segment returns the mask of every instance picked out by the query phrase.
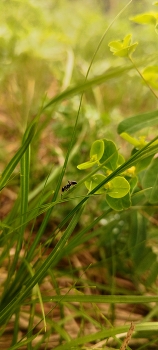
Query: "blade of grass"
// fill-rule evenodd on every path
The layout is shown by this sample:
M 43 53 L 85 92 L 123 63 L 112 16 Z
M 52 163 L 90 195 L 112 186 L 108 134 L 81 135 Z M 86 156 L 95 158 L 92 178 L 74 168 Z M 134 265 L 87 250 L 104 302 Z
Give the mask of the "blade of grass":
M 19 329 L 19 324 L 20 312 L 20 308 L 21 307 L 17 308 L 15 317 L 14 326 L 13 336 L 12 341 L 12 345 L 16 344 L 18 339 Z
M 18 233 L 18 236 L 17 245 L 12 265 L 11 270 L 9 274 L 8 275 L 10 280 L 10 274 L 11 272 L 11 277 L 12 275 L 16 269 L 16 265 L 18 261 L 20 252 L 22 246 L 23 238 L 27 220 L 28 201 L 29 185 L 29 180 L 30 160 L 30 153 L 29 146 L 21 159 L 21 167 L 20 188 L 21 192 L 20 197 L 21 197 L 20 204 L 20 212 L 21 210 L 20 217 L 20 229 Z
M 114 303 L 115 304 L 120 303 L 139 304 L 143 304 L 155 302 L 156 304 L 158 301 L 158 296 L 140 295 L 141 296 L 135 295 L 86 295 L 79 293 L 75 295 L 62 295 L 62 299 L 61 300 L 61 296 L 55 295 L 47 297 L 43 297 L 43 302 L 51 302 L 49 301 L 56 302 L 60 302 L 64 303 L 65 302 L 69 302 L 94 303 L 106 303 L 110 304 Z M 33 301 L 35 302 L 39 301 L 37 299 Z
M 41 294 L 40 289 L 38 283 L 33 287 L 32 292 L 32 296 L 34 300 L 36 294 L 38 294 L 38 297 L 41 308 L 42 314 L 43 315 L 44 327 L 45 333 L 46 331 L 46 321 L 45 316 L 43 303 Z M 24 261 L 26 265 L 28 270 L 29 270 L 30 274 L 33 278 L 34 275 L 34 272 L 32 268 L 29 263 L 25 260 Z
M 0 184 L 0 189 L 1 191 L 3 187 L 5 187 L 8 181 L 16 166 L 22 157 L 32 140 L 35 133 L 35 121 L 34 121 L 29 128 L 28 133 L 28 135 L 24 143 L 19 149 L 16 153 L 15 155 L 8 164 L 2 174 Z
M 105 73 L 101 75 L 94 78 L 90 79 L 87 81 L 84 80 L 84 82 L 80 84 L 76 84 L 78 85 L 67 89 L 58 95 L 57 95 L 52 99 L 43 107 L 43 111 L 48 108 L 54 104 L 59 103 L 67 99 L 79 94 L 83 93 L 87 90 L 99 85 L 110 79 L 112 79 L 122 75 L 122 73 L 129 71 L 131 69 L 132 65 L 130 67 L 130 65 L 126 67 L 119 67 L 111 69 L 110 69 Z

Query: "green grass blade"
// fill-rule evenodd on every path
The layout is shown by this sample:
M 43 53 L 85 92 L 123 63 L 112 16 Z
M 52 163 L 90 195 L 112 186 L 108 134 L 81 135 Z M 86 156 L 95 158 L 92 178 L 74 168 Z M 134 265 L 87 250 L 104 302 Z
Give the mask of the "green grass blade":
M 74 96 L 85 92 L 87 90 L 91 88 L 99 85 L 103 83 L 108 80 L 115 78 L 122 75 L 123 73 L 129 71 L 131 68 L 132 70 L 132 65 L 130 65 L 126 67 L 119 67 L 111 69 L 109 69 L 106 73 L 91 79 L 90 79 L 87 81 L 84 80 L 84 82 L 75 86 L 71 88 L 66 89 L 65 91 L 60 94 L 56 96 L 47 103 L 43 108 L 43 110 L 47 109 L 49 107 L 54 104 L 61 102 Z
M 28 146 L 22 158 L 21 159 L 21 163 L 20 192 L 21 190 L 20 197 L 21 197 L 20 204 L 20 212 L 21 210 L 20 217 L 20 228 L 18 233 L 18 237 L 16 249 L 13 261 L 11 267 L 10 271 L 8 273 L 8 281 L 11 281 L 11 277 L 16 269 L 16 265 L 18 261 L 20 252 L 22 246 L 23 238 L 27 220 L 28 201 L 29 185 L 29 177 L 30 157 L 30 151 Z
M 0 186 L 0 190 L 4 187 L 5 187 L 8 181 L 16 166 L 22 157 L 24 153 L 28 147 L 31 142 L 35 132 L 35 125 L 34 122 L 30 129 L 27 137 L 24 143 L 19 149 L 15 155 L 8 164 L 1 176 Z
M 54 302 L 63 302 L 61 303 L 68 302 L 72 302 L 91 303 L 102 303 L 115 304 L 120 303 L 139 304 L 155 302 L 156 304 L 158 301 L 158 296 L 152 296 L 146 295 L 142 296 L 134 295 L 82 295 L 84 294 L 68 295 L 67 294 L 63 296 L 62 297 L 57 295 L 55 296 L 44 297 L 42 302 L 50 302 L 50 300 Z
M 24 154 L 21 160 L 21 179 L 20 183 L 21 193 L 21 222 L 20 222 L 22 226 L 20 234 L 23 235 L 24 229 L 25 231 L 25 227 L 23 224 L 27 219 L 28 202 L 29 188 L 29 181 L 30 163 L 30 149 L 28 148 Z

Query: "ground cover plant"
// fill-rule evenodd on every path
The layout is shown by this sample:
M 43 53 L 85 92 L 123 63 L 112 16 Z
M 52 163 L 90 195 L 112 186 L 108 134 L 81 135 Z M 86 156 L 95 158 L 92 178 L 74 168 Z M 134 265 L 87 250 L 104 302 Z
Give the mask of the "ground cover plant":
M 142 9 L 141 2 L 136 5 L 134 1 L 116 1 L 114 8 L 112 2 L 86 2 L 87 10 L 85 13 L 85 3 L 69 1 L 2 1 L 1 5 L 1 73 L 0 86 L 1 90 L 0 181 L 1 198 L 0 253 L 1 273 L 0 296 L 0 349 L 59 349 L 157 349 L 158 338 L 157 295 L 158 281 L 157 277 L 158 265 L 157 249 L 158 245 L 157 227 L 158 189 L 158 142 L 157 129 L 158 121 L 157 98 L 158 94 L 157 37 L 158 2 L 152 5 L 146 0 Z

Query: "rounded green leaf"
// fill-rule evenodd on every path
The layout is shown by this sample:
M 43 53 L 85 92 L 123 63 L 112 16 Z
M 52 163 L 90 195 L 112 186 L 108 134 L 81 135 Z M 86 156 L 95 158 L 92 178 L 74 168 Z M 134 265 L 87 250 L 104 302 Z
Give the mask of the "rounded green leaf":
M 118 166 L 122 165 L 125 161 L 125 158 L 122 156 L 124 155 L 118 154 Z
M 100 160 L 101 165 L 106 159 L 107 161 L 110 156 L 111 158 L 105 165 L 106 168 L 113 171 L 117 168 L 118 164 L 118 152 L 116 146 L 114 142 L 109 140 L 103 139 L 104 145 L 104 152 L 101 159 Z
M 103 181 L 106 177 L 104 175 L 100 174 L 96 174 L 94 175 L 89 179 L 86 181 L 85 180 L 85 185 L 88 190 L 91 191 L 93 189 Z M 101 194 L 105 192 L 106 191 L 104 187 L 102 185 L 102 187 L 94 193 L 99 194 Z
M 103 140 L 99 139 L 101 140 L 97 140 L 94 142 L 93 143 L 91 147 L 90 154 L 90 159 L 93 159 L 94 161 L 94 158 L 98 160 L 100 160 L 104 152 L 104 144 Z
M 138 181 L 138 180 L 137 176 L 132 177 L 129 181 L 130 187 L 130 193 L 133 193 L 134 190 L 137 185 Z
M 107 192 L 110 197 L 115 198 L 121 198 L 125 196 L 130 190 L 130 186 L 127 180 L 123 177 L 116 177 L 108 183 L 109 189 L 108 187 L 108 192 Z
M 113 209 L 117 211 L 119 211 L 127 209 L 131 206 L 131 198 L 129 193 L 127 193 L 126 196 L 125 196 L 121 198 L 114 198 L 110 197 L 107 193 L 106 197 L 106 201 L 109 206 Z

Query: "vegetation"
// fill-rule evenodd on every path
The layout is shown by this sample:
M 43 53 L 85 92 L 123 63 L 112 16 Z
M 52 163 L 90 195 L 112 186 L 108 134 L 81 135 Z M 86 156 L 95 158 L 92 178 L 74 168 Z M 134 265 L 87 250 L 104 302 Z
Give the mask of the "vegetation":
M 158 2 L 152 5 L 144 0 L 143 13 L 141 2 L 116 1 L 114 7 L 112 1 L 71 1 L 1 0 L 0 51 L 1 70 L 0 79 L 1 98 L 0 171 L 1 208 L 0 261 L 1 265 L 0 342 L 1 349 L 121 349 L 157 349 L 158 331 L 157 303 L 158 239 L 157 231 L 158 221 L 157 213 L 158 203 L 158 138 L 157 134 L 158 114 L 157 106 L 158 92 L 157 39 Z

